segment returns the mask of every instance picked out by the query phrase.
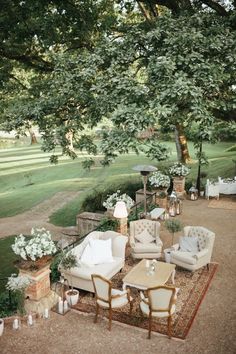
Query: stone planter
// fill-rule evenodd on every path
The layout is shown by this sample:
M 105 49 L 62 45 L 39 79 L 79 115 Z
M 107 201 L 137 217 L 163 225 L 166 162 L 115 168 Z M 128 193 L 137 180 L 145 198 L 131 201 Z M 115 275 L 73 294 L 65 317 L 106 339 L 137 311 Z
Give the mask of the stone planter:
M 173 188 L 175 191 L 178 197 L 182 197 L 186 194 L 185 189 L 185 177 L 180 176 L 182 177 L 177 176 L 179 177 L 175 176 L 177 177 L 173 177 Z
M 156 193 L 155 196 L 155 204 L 162 208 L 167 208 L 167 190 L 169 188 L 155 188 L 157 189 L 153 189 L 153 194 L 154 192 Z M 165 193 L 166 195 L 166 197 L 163 198 L 163 193 Z
M 4 329 L 4 320 L 2 319 L 0 319 L 0 336 L 2 336 Z

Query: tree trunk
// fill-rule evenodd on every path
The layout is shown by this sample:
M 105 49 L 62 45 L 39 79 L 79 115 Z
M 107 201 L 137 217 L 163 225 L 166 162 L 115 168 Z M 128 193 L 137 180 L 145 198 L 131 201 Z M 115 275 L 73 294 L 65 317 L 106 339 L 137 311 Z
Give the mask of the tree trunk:
M 27 129 L 29 130 L 29 132 L 31 140 L 31 145 L 39 143 L 38 142 L 36 136 L 32 128 Z
M 190 161 L 190 157 L 188 149 L 187 140 L 184 131 L 183 126 L 180 124 L 176 124 L 175 129 L 175 138 L 176 146 L 178 161 L 184 163 L 186 163 Z

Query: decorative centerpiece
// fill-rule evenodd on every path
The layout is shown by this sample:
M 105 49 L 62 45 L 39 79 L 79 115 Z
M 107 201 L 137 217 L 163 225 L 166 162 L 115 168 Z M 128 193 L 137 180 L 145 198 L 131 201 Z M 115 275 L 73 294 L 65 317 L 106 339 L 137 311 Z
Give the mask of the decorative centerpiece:
M 32 283 L 25 289 L 25 293 L 27 297 L 31 300 L 35 300 L 37 301 L 46 296 L 50 293 L 50 264 L 52 257 L 52 255 L 56 253 L 57 249 L 53 241 L 52 240 L 50 232 L 42 228 L 32 228 L 31 233 L 31 237 L 27 238 L 21 234 L 15 238 L 15 242 L 12 246 L 13 251 L 22 258 L 16 265 L 19 269 L 19 275 L 27 276 L 31 279 Z
M 185 178 L 190 172 L 190 168 L 189 168 L 185 165 L 179 162 L 177 162 L 169 168 L 169 173 L 173 178 L 173 188 L 176 192 L 178 197 L 183 196 L 185 193 Z
M 117 190 L 116 192 L 111 195 L 109 195 L 107 199 L 103 202 L 103 206 L 108 209 L 107 210 L 107 211 L 110 216 L 113 216 L 114 209 L 116 204 L 118 201 L 122 201 L 125 202 L 127 210 L 129 211 L 134 204 L 134 200 L 129 196 L 125 193 L 123 194 L 119 194 L 121 193 L 120 190 Z
M 23 276 L 21 275 L 17 276 L 16 274 L 12 274 L 8 279 L 8 281 L 6 287 L 9 290 L 13 292 L 16 298 L 17 306 L 17 311 L 20 316 L 22 316 L 26 314 L 25 307 L 25 291 L 32 281 L 31 280 L 28 276 Z

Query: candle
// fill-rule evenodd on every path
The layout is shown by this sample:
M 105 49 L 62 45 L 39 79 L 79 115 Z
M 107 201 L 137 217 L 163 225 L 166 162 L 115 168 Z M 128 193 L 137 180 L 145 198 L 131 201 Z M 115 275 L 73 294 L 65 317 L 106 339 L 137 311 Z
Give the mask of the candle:
M 149 268 L 150 262 L 149 260 L 146 260 L 146 268 Z
M 63 314 L 63 302 L 61 299 L 58 304 L 58 310 L 60 314 Z
M 49 312 L 48 308 L 45 308 L 44 313 L 44 318 L 47 319 L 49 318 Z
M 18 319 L 14 319 L 13 324 L 13 329 L 16 330 L 19 328 L 19 320 Z
M 64 302 L 64 312 L 68 311 L 68 303 L 66 299 Z
M 31 314 L 29 314 L 28 317 L 28 325 L 31 326 L 33 325 L 33 319 Z

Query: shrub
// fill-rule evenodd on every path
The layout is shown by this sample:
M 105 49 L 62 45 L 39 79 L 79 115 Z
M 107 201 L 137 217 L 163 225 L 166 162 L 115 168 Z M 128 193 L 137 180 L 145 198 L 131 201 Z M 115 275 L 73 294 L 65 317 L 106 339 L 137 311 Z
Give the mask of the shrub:
M 15 314 L 17 309 L 17 301 L 16 297 L 12 292 L 11 295 L 11 299 L 10 301 L 9 292 L 5 291 L 0 294 L 0 318 L 2 318 L 10 316 Z
M 117 219 L 113 219 L 105 218 L 101 220 L 100 224 L 96 230 L 98 231 L 102 231 L 104 232 L 108 230 L 117 231 L 118 226 L 119 222 Z
M 51 264 L 50 269 L 51 270 L 50 277 L 52 283 L 53 283 L 59 280 L 60 276 L 60 272 L 59 272 L 58 268 L 61 258 L 61 254 L 57 254 L 54 258 Z

